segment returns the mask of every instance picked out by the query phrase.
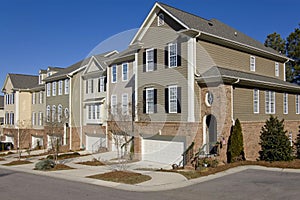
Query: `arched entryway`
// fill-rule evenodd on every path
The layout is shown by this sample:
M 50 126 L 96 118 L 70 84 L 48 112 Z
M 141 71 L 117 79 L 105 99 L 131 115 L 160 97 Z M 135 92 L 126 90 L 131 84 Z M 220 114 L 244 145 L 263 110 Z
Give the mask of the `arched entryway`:
M 205 152 L 208 154 L 216 154 L 217 152 L 216 145 L 215 145 L 217 141 L 217 120 L 215 116 L 211 114 L 208 115 L 203 118 L 203 143 L 206 144 L 205 147 Z

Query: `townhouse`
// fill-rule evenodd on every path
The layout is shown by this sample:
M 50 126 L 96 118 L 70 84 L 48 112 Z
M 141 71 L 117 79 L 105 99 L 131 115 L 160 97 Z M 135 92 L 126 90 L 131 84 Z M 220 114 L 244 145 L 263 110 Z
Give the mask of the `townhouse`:
M 116 91 L 125 91 L 119 73 L 124 74 L 122 67 L 124 63 L 132 63 L 134 90 L 130 95 L 132 104 L 135 104 L 134 119 L 134 150 L 140 159 L 166 163 L 182 164 L 182 154 L 188 149 L 208 155 L 218 155 L 220 160 L 226 161 L 226 146 L 232 125 L 237 118 L 241 121 L 244 137 L 245 155 L 247 159 L 257 159 L 259 149 L 259 138 L 261 127 L 271 114 L 285 119 L 285 127 L 295 140 L 300 120 L 299 111 L 299 98 L 300 90 L 299 86 L 285 82 L 285 64 L 289 59 L 259 42 L 215 19 L 207 20 L 183 11 L 161 3 L 156 3 L 129 45 L 128 51 L 133 48 L 138 48 L 119 64 L 117 59 L 109 66 L 108 77 L 109 85 Z M 124 103 L 121 96 L 114 93 L 109 86 L 109 93 L 111 113 L 113 113 L 119 103 L 122 108 Z M 112 135 L 116 131 L 110 131 Z

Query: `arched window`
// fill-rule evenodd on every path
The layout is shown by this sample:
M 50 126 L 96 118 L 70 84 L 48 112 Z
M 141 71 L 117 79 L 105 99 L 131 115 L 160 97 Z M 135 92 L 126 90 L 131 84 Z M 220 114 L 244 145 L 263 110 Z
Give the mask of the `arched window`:
M 58 105 L 58 112 L 57 110 L 58 114 L 58 122 L 61 122 L 62 120 L 62 105 Z
M 164 24 L 164 14 L 162 13 L 160 13 L 157 18 L 157 25 L 159 26 L 163 26 Z
M 55 122 L 56 118 L 56 107 L 54 104 L 52 107 L 52 122 Z
M 68 108 L 65 108 L 64 115 L 65 113 L 65 118 L 68 119 L 69 117 L 69 112 Z
M 48 104 L 46 113 L 47 121 L 48 122 L 50 122 L 50 105 L 49 106 Z

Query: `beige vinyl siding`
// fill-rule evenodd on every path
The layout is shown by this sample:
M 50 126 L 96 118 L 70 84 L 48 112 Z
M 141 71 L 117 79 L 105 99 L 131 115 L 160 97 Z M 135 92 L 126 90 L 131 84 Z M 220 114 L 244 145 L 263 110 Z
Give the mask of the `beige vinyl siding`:
M 79 127 L 81 123 L 80 122 L 81 117 L 80 114 L 81 114 L 80 109 L 81 108 L 80 104 L 82 101 L 82 95 L 80 95 L 80 81 L 83 71 L 76 73 L 72 78 L 72 84 L 70 89 L 72 90 L 71 94 L 72 94 L 71 98 L 72 104 L 72 112 L 70 116 L 71 118 L 71 125 L 74 127 Z M 70 110 L 69 111 L 70 113 Z
M 253 89 L 243 88 L 235 88 L 233 92 L 234 92 L 234 101 L 233 99 L 234 107 L 234 119 L 239 118 L 240 121 L 246 121 L 250 122 L 255 121 L 265 121 L 271 115 L 265 113 L 265 90 L 259 90 L 259 113 L 254 114 L 253 109 Z M 280 119 L 291 120 L 298 120 L 300 119 L 300 115 L 296 115 L 295 112 L 295 95 L 293 94 L 289 94 L 288 97 L 288 114 L 282 114 L 284 113 L 283 108 L 283 93 L 281 93 L 275 92 L 275 112 L 274 116 L 278 116 Z
M 277 78 L 284 80 L 284 70 L 283 63 L 279 63 L 279 77 L 275 77 L 275 61 L 270 60 L 265 58 L 239 51 L 204 41 L 197 41 L 197 65 L 198 69 L 197 70 L 201 73 L 205 72 L 208 69 L 213 66 L 218 66 L 241 71 L 272 77 Z M 255 56 L 255 72 L 250 72 L 250 56 Z

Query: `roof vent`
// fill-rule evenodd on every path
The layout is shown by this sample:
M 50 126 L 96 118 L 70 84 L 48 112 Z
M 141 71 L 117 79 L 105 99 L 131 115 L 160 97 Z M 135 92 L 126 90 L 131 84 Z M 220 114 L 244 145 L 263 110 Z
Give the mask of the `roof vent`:
M 209 26 L 213 26 L 213 23 L 209 22 L 208 23 Z
M 237 36 L 237 32 L 234 32 L 234 35 Z

